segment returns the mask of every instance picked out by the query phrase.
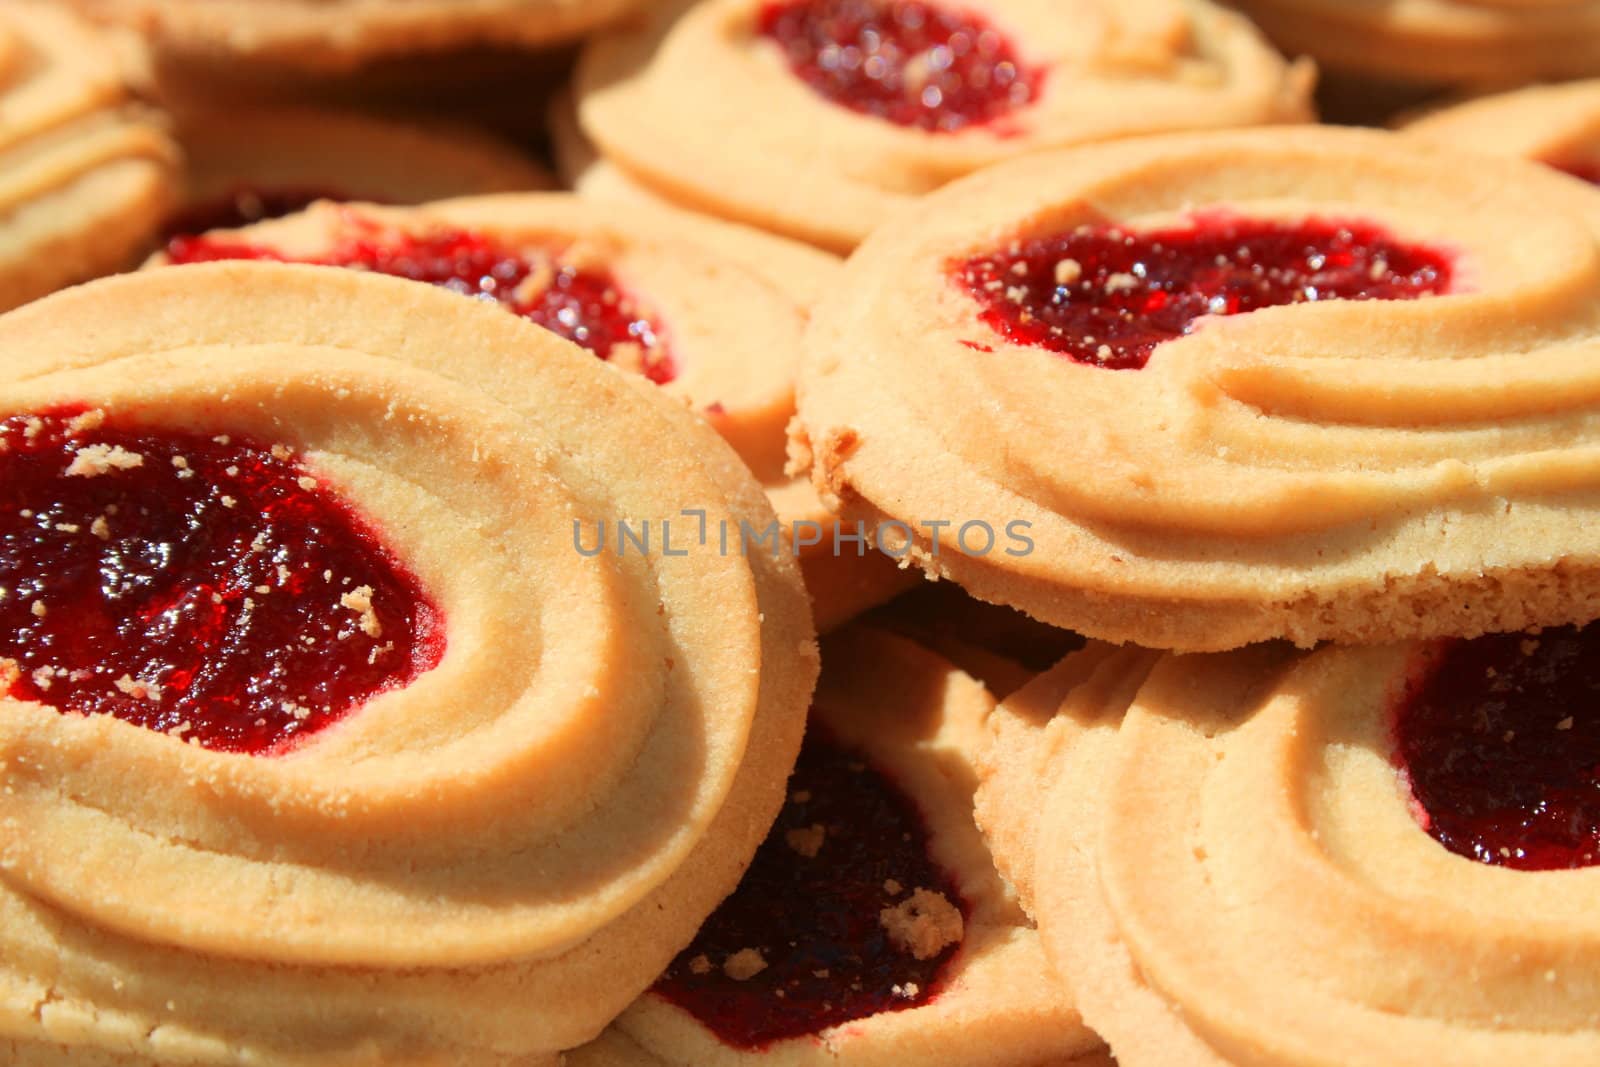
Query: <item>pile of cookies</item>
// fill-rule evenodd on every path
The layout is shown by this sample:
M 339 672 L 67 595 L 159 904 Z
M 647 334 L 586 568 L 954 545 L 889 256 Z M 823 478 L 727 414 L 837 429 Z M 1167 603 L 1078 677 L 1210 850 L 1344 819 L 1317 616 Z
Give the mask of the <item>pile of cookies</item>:
M 1600 3 L 1593 0 L 219 0 L 215 0 L 0 0 L 0 948 L 0 1063 L 28 1066 L 272 1065 L 1214 1067 L 1600 1063 L 1600 616 Z

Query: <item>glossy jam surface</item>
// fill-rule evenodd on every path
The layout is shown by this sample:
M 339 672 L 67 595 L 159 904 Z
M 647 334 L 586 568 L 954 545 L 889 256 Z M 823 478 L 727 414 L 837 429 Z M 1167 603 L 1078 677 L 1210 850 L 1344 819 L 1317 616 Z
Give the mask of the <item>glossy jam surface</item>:
M 923 889 L 939 892 L 956 907 L 966 910 L 948 875 L 927 856 L 927 829 L 913 803 L 889 780 L 812 727 L 789 785 L 789 800 L 738 889 L 715 912 L 654 988 L 654 992 L 692 1014 L 728 1045 L 751 1050 L 878 1013 L 918 1006 L 940 992 L 942 972 L 959 947 L 953 943 L 928 959 L 917 959 L 892 942 L 879 915 Z M 758 959 L 761 969 L 749 976 L 738 964 Z
M 980 15 L 951 6 L 911 0 L 786 0 L 767 4 L 759 12 L 757 29 L 781 48 L 793 73 L 814 91 L 835 104 L 903 126 L 945 133 L 993 123 L 1034 101 L 1043 73 L 1021 63 L 1012 44 Z
M 562 264 L 557 257 L 513 251 L 481 235 L 459 231 L 437 231 L 423 235 L 410 235 L 358 225 L 327 254 L 294 261 L 361 269 L 424 282 L 479 299 L 493 301 L 528 320 L 586 348 L 603 359 L 624 365 L 658 383 L 670 382 L 677 373 L 658 324 L 604 267 Z M 173 264 L 241 259 L 282 260 L 289 258 L 268 247 L 237 242 L 223 235 L 173 239 L 166 249 Z
M 1418 817 L 1430 834 L 1453 852 L 1487 863 L 1530 871 L 1593 866 L 1600 857 L 1600 624 L 1581 629 L 1553 628 L 1536 635 L 1496 635 L 1445 643 L 1416 668 L 1411 683 L 1394 708 L 1396 759 L 1411 788 Z
M 1206 316 L 1235 315 L 1274 306 L 1325 300 L 1389 300 L 1417 298 L 1449 291 L 1452 275 L 1451 257 L 1438 250 L 1402 243 L 1375 225 L 1313 218 L 1292 223 L 1210 214 L 1196 216 L 1185 226 L 1129 232 L 1110 225 L 1094 225 L 1031 239 L 953 265 L 954 278 L 978 301 L 982 321 L 1014 343 L 1043 347 L 1080 363 L 1112 369 L 1141 369 L 1159 344 L 1186 335 Z
M 345 200 L 351 197 L 326 189 L 294 188 L 263 188 L 247 184 L 238 184 L 216 199 L 192 204 L 177 212 L 168 222 L 164 230 L 166 238 L 191 237 L 212 230 L 237 228 L 268 219 L 278 218 L 304 209 L 319 200 Z
M 106 714 L 218 750 L 254 754 L 279 753 L 352 711 L 373 695 L 403 686 L 438 663 L 445 647 L 440 618 L 417 582 L 386 552 L 374 532 L 285 448 L 223 435 L 116 426 L 100 412 L 62 411 L 0 419 L 0 684 L 11 696 L 82 714 Z

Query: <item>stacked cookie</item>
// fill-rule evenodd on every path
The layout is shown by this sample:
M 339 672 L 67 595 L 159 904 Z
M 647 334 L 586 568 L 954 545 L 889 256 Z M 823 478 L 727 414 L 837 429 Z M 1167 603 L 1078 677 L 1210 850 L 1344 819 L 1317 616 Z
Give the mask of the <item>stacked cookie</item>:
M 1003 703 L 992 718 L 976 812 L 997 862 L 1034 918 L 1055 971 L 1122 1064 L 1582 1063 L 1596 1054 L 1589 917 L 1600 825 L 1589 799 L 1595 750 L 1590 619 L 1597 614 L 1593 405 L 1598 200 L 1585 183 L 1529 163 L 1458 157 L 1416 136 L 1314 128 L 1165 137 L 1020 160 L 953 184 L 874 232 L 814 316 L 802 375 L 797 440 L 826 501 L 877 529 L 881 547 L 980 595 L 1097 639 Z
M 0 132 L 12 162 L 2 248 L 0 341 L 0 1061 L 11 1065 L 570 1064 L 579 1067 L 1498 1064 L 1600 1061 L 1600 937 L 1590 937 L 1600 839 L 1597 617 L 1600 613 L 1600 317 L 1600 96 L 1591 84 L 1513 88 L 1507 80 L 1593 74 L 1592 5 L 1577 0 L 1363 3 L 1058 0 L 204 0 L 0 0 Z M 1312 126 L 1313 67 L 1269 44 L 1317 56 L 1389 131 Z M 1393 114 L 1428 86 L 1512 88 Z

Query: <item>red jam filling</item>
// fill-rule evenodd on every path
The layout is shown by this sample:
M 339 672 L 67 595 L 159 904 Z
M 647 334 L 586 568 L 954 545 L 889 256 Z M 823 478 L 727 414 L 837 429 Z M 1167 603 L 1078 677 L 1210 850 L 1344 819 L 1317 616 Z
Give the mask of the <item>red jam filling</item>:
M 656 322 L 607 270 L 597 267 L 568 265 L 504 248 L 483 236 L 469 232 L 438 231 L 425 235 L 408 235 L 371 229 L 347 238 L 326 255 L 293 261 L 367 270 L 436 285 L 478 299 L 489 300 L 593 352 L 596 356 L 639 372 L 658 384 L 672 381 L 677 371 Z M 178 237 L 168 243 L 167 252 L 173 264 L 245 259 L 282 261 L 288 258 L 271 248 L 228 240 L 225 236 Z
M 1554 628 L 1536 635 L 1504 634 L 1443 643 L 1418 666 L 1393 711 L 1397 761 L 1411 787 L 1418 819 L 1430 834 L 1452 852 L 1486 863 L 1530 871 L 1586 867 L 1600 862 L 1600 625 Z
M 794 74 L 819 95 L 840 106 L 901 125 L 933 132 L 947 132 L 992 123 L 1029 104 L 1037 96 L 1043 72 L 1021 63 L 1012 44 L 980 15 L 915 0 L 786 0 L 766 4 L 758 14 L 757 31 L 780 46 Z
M 402 687 L 439 662 L 445 645 L 439 616 L 419 586 L 357 515 L 286 450 L 235 436 L 116 426 L 99 412 L 59 411 L 0 419 L 0 692 L 72 713 L 108 715 L 217 750 L 253 754 L 275 754 L 331 724 L 379 692 Z
M 1600 184 L 1600 160 L 1567 159 L 1563 160 L 1547 161 L 1547 165 L 1593 184 Z
M 1157 230 L 1127 231 L 1105 223 L 1017 242 L 1000 251 L 974 257 L 953 266 L 955 277 L 980 304 L 982 321 L 1014 343 L 1042 347 L 1080 363 L 1112 369 L 1141 369 L 1159 344 L 1188 334 L 1204 317 L 1241 314 L 1267 307 L 1325 300 L 1407 300 L 1448 291 L 1452 275 L 1451 257 L 1438 250 L 1402 243 L 1373 224 L 1309 219 L 1291 223 L 1208 214 L 1194 217 L 1187 225 Z
M 239 228 L 260 221 L 282 217 L 302 210 L 319 200 L 347 200 L 348 196 L 328 190 L 316 190 L 305 188 L 284 188 L 268 189 L 241 183 L 233 187 L 216 199 L 191 205 L 174 214 L 164 228 L 167 239 L 194 236 L 212 230 Z
M 811 728 L 789 785 L 790 797 L 738 889 L 724 901 L 654 987 L 654 992 L 693 1015 L 729 1046 L 752 1050 L 875 1014 L 919 1006 L 940 992 L 943 973 L 960 946 L 958 940 L 920 958 L 892 936 L 883 910 L 908 907 L 919 890 L 941 894 L 948 906 L 966 911 L 950 877 L 927 856 L 927 830 L 913 802 L 857 754 L 841 748 Z

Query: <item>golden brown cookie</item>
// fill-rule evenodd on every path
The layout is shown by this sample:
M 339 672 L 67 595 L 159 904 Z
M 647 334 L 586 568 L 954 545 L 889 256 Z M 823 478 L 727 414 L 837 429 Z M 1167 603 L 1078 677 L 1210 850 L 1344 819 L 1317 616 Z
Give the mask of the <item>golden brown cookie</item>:
M 1406 123 L 1404 132 L 1451 147 L 1494 155 L 1514 156 L 1541 162 L 1593 183 L 1600 182 L 1600 79 L 1560 85 L 1539 86 L 1483 97 L 1433 111 Z
M 1503 85 L 1540 79 L 1583 77 L 1600 72 L 1600 4 L 1592 0 L 1236 0 L 1235 5 L 1252 18 L 1270 38 L 1290 53 L 1308 55 L 1331 70 L 1358 76 L 1427 85 L 1452 84 Z
M 729 448 L 682 406 L 518 318 L 438 290 L 356 271 L 235 262 L 143 272 L 69 291 L 0 319 L 4 553 L 0 560 L 0 659 L 0 1037 L 31 1064 L 65 1046 L 78 1063 L 528 1064 L 590 1039 L 656 976 L 738 878 L 781 804 L 816 670 L 810 618 L 794 564 L 783 556 L 726 554 L 686 544 L 674 554 L 587 555 L 577 550 L 577 526 L 700 507 L 712 522 L 771 523 L 770 505 Z
M 1593 1008 L 1600 937 L 1593 915 L 1600 827 L 1592 801 L 1600 722 L 1595 700 L 1600 633 L 1553 627 L 1544 633 L 1365 648 L 1329 648 L 1305 658 L 1273 645 L 1223 655 L 1167 657 L 1125 698 L 1062 702 L 1048 766 L 1034 843 L 1034 912 L 1051 957 L 1124 1067 L 1272 1064 L 1276 1067 L 1587 1062 L 1600 1053 Z
M 797 461 L 809 461 L 826 502 L 877 527 L 880 544 L 974 593 L 1090 636 L 1159 648 L 1224 649 L 1266 639 L 1367 641 L 1583 621 L 1600 613 L 1600 441 L 1593 430 L 1600 406 L 1600 200 L 1579 183 L 1522 162 L 1459 155 L 1392 134 L 1324 127 L 1151 138 L 1010 162 L 937 193 L 883 227 L 856 254 L 811 321 L 800 389 Z
M 893 212 L 955 178 L 1024 152 L 1158 131 L 1298 120 L 1308 117 L 1309 68 L 1286 65 L 1243 19 L 1203 0 L 988 0 L 959 7 L 874 0 L 713 0 L 682 11 L 683 3 L 664 4 L 651 20 L 594 40 L 583 53 L 576 78 L 582 126 L 608 160 L 677 203 L 846 251 Z
M 168 234 L 197 234 L 210 229 L 231 228 L 300 210 L 319 199 L 371 201 L 382 204 L 413 204 L 459 196 L 550 189 L 553 178 L 522 152 L 492 137 L 457 126 L 396 121 L 325 109 L 231 106 L 224 109 L 177 109 L 175 134 L 186 156 L 185 205 L 167 225 Z
M 53 5 L 15 1 L 0 8 L 0 175 L 0 204 L 4 204 L 4 221 L 0 225 L 0 310 L 11 308 L 61 287 L 122 268 L 136 260 L 152 242 L 176 195 L 177 152 L 155 117 L 131 104 L 112 49 L 89 26 Z
M 67 0 L 71 5 L 107 23 L 134 28 L 150 40 L 158 54 L 172 54 L 197 63 L 264 65 L 285 70 L 325 73 L 344 71 L 382 57 L 442 52 L 470 45 L 505 45 L 526 48 L 573 40 L 641 7 L 637 0 L 307 0 Z
M 786 427 L 794 412 L 794 384 L 803 329 L 813 300 L 840 268 L 836 259 L 808 247 L 745 229 L 675 215 L 660 217 L 647 207 L 619 208 L 556 193 L 462 199 L 403 211 L 366 205 L 319 204 L 306 213 L 235 231 L 172 241 L 162 262 L 265 258 L 352 266 L 422 280 L 493 301 L 586 347 L 612 364 L 641 374 L 700 413 L 728 440 L 768 490 L 779 517 L 777 528 L 724 529 L 679 515 L 680 533 L 733 553 L 784 550 L 800 556 L 821 629 L 832 627 L 905 586 L 910 579 L 864 539 L 836 538 L 833 522 L 808 481 L 785 474 Z M 598 535 L 590 531 L 584 543 L 592 548 Z
M 739 889 L 725 901 L 653 989 L 625 1013 L 599 1047 L 572 1056 L 571 1064 L 628 1062 L 629 1043 L 653 1057 L 633 1061 L 700 1067 L 929 1064 L 970 1065 L 1106 1064 L 1103 1045 L 1078 1022 L 1069 994 L 1051 978 L 1034 933 L 999 878 L 971 818 L 975 762 L 992 699 L 980 684 L 931 652 L 898 637 L 856 627 L 824 641 L 824 672 L 787 803 Z

